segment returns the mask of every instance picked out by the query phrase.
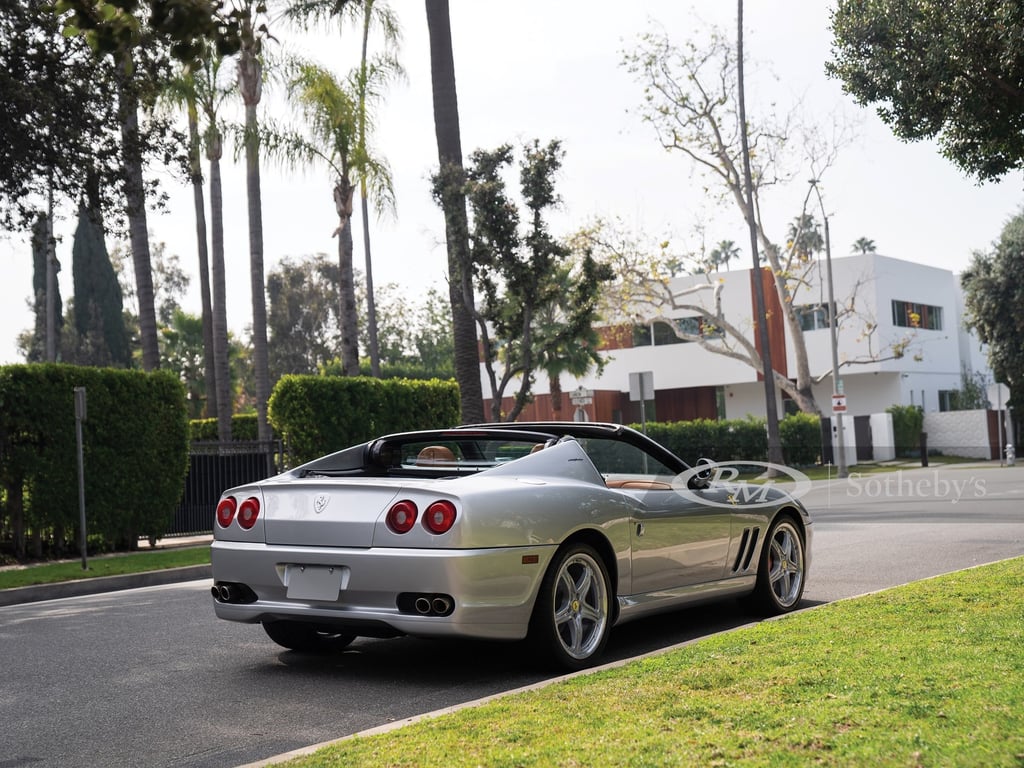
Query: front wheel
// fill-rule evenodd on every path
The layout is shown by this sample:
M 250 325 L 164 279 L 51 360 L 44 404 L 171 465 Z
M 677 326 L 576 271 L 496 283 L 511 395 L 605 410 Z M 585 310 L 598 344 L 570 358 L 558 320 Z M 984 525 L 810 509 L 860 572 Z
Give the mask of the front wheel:
M 304 622 L 282 621 L 263 621 L 262 625 L 266 633 L 274 642 L 283 647 L 294 651 L 312 653 L 325 653 L 345 648 L 355 639 L 354 635 L 335 632 L 329 627 Z
M 611 596 L 610 581 L 603 560 L 591 546 L 579 542 L 564 549 L 557 554 L 542 582 L 530 624 L 529 637 L 534 646 L 559 668 L 574 670 L 590 666 L 601 654 L 608 640 L 611 614 L 610 606 Z
M 769 615 L 781 614 L 794 610 L 800 601 L 805 584 L 806 566 L 804 539 L 800 530 L 792 518 L 784 515 L 774 520 L 761 552 L 754 598 L 759 608 Z

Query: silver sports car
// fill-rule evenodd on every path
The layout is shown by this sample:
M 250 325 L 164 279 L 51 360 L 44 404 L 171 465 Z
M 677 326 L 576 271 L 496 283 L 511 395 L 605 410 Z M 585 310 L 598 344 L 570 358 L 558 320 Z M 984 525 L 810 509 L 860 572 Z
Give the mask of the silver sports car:
M 713 483 L 706 467 L 691 467 L 656 442 L 627 427 L 609 424 L 545 422 L 525 424 L 495 424 L 389 435 L 328 455 L 270 479 L 225 491 L 217 508 L 212 556 L 214 610 L 221 619 L 260 624 L 275 643 L 300 652 L 343 648 L 356 637 L 441 636 L 530 641 L 559 668 L 579 669 L 597 662 L 614 624 L 712 599 L 748 596 L 767 614 L 793 611 L 801 600 L 809 565 L 812 528 L 807 512 L 795 498 L 771 484 L 738 494 L 736 483 Z

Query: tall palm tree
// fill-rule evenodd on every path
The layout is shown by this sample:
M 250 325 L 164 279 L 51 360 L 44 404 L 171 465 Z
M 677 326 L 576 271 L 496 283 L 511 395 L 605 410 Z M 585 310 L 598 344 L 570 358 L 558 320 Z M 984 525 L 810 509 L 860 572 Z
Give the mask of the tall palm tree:
M 133 75 L 136 71 L 130 50 L 124 49 L 119 52 L 117 68 L 118 90 L 118 116 L 120 124 L 125 181 L 126 211 L 136 284 L 143 367 L 147 372 L 159 368 L 159 353 L 146 206 L 138 112 L 139 108 L 138 83 Z
M 358 344 L 358 320 L 355 294 L 351 221 L 355 188 L 352 177 L 355 169 L 358 150 L 358 112 L 355 83 L 342 83 L 329 71 L 312 62 L 295 60 L 290 63 L 289 96 L 302 112 L 306 128 L 306 135 L 275 136 L 274 151 L 291 164 L 325 163 L 334 175 L 333 195 L 339 224 L 335 232 L 339 238 L 339 317 L 341 328 L 341 354 L 343 371 L 347 375 L 359 375 Z M 376 183 L 385 195 L 390 188 L 390 178 L 385 165 L 373 162 L 372 158 L 363 156 L 362 165 L 365 175 L 377 170 L 381 176 Z
M 204 116 L 203 144 L 209 168 L 211 273 L 212 293 L 212 346 L 214 359 L 218 429 L 218 439 L 228 443 L 232 438 L 232 419 L 233 405 L 226 306 L 226 274 L 224 250 L 223 197 L 220 163 L 223 152 L 223 134 L 218 110 L 231 92 L 221 81 L 220 73 L 223 60 L 212 56 L 194 76 L 198 104 Z
M 860 237 L 852 244 L 852 252 L 863 254 L 874 253 L 876 252 L 876 245 L 874 240 L 863 237 Z
M 460 392 L 461 420 L 465 423 L 483 422 L 484 418 L 480 364 L 471 269 L 466 201 L 463 185 L 464 175 L 448 0 L 425 0 L 430 47 L 434 121 L 439 160 L 439 171 L 435 185 L 435 193 L 444 213 L 448 255 L 449 295 L 452 311 L 456 377 Z
M 209 253 L 202 167 L 202 144 L 199 125 L 199 104 L 200 96 L 196 73 L 183 67 L 176 78 L 170 81 L 161 96 L 164 100 L 186 112 L 189 137 L 188 157 L 189 161 L 189 176 L 192 187 L 196 224 L 197 252 L 199 264 L 200 292 L 204 361 L 204 389 L 206 394 L 205 413 L 206 417 L 218 417 L 218 400 L 213 335 L 213 316 L 210 287 Z
M 787 248 L 792 250 L 799 258 L 806 261 L 814 254 L 821 252 L 824 248 L 824 240 L 821 233 L 820 226 L 812 215 L 804 213 L 797 217 L 789 226 L 787 234 Z
M 250 273 L 253 314 L 252 334 L 253 356 L 253 368 L 259 439 L 264 442 L 272 437 L 267 420 L 267 404 L 270 390 L 267 338 L 267 321 L 260 170 L 260 141 L 257 110 L 262 96 L 263 74 L 261 57 L 264 37 L 268 35 L 265 24 L 258 24 L 258 17 L 263 7 L 263 0 L 246 0 L 241 15 L 241 47 L 237 63 L 238 87 L 244 103 L 245 115 L 244 141 L 246 161 L 246 177 L 250 255 Z
M 405 75 L 393 53 L 402 35 L 395 15 L 383 0 L 348 0 L 342 4 L 334 0 L 298 0 L 284 13 L 294 21 L 309 20 L 320 23 L 338 21 L 343 25 L 347 21 L 357 24 L 361 32 L 361 51 L 359 68 L 353 77 L 355 92 L 356 136 L 351 158 L 351 170 L 359 185 L 365 266 L 368 352 L 373 376 L 380 376 L 380 362 L 369 226 L 369 205 L 371 196 L 378 214 L 393 211 L 394 199 L 389 170 L 383 158 L 374 158 L 368 148 L 369 137 L 373 128 L 373 105 L 383 96 L 383 86 Z M 369 36 L 375 28 L 382 32 L 385 51 L 371 61 L 369 57 Z
M 357 147 L 355 163 L 359 178 L 365 261 L 366 294 L 369 349 L 372 375 L 380 377 L 380 362 L 375 301 L 373 287 L 369 226 L 368 178 L 382 178 L 382 173 L 369 174 L 367 166 L 370 160 L 367 144 L 370 127 L 370 103 L 382 95 L 372 85 L 404 74 L 396 59 L 386 53 L 372 62 L 368 61 L 368 39 L 374 20 L 383 31 L 386 44 L 394 47 L 401 37 L 396 17 L 384 3 L 373 0 L 363 0 L 362 43 L 360 65 L 357 80 Z M 392 192 L 385 198 L 376 195 L 378 210 L 382 210 L 380 203 L 385 199 L 393 200 L 393 193 L 390 186 L 390 174 L 384 174 L 388 179 L 388 192 Z
M 734 259 L 738 259 L 740 255 L 740 251 L 737 245 L 731 240 L 721 240 L 710 253 L 711 266 L 716 270 L 724 264 L 729 271 L 729 262 Z

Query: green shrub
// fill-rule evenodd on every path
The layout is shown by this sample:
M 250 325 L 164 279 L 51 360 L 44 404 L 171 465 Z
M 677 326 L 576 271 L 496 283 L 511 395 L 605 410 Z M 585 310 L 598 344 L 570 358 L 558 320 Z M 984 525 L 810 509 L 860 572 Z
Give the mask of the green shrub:
M 788 415 L 779 422 L 780 440 L 786 465 L 794 466 L 808 466 L 820 463 L 821 455 L 821 420 L 818 415 L 800 412 Z
M 258 439 L 258 422 L 256 414 L 234 414 L 231 421 L 232 440 L 250 440 L 254 441 Z M 217 418 L 190 420 L 189 425 L 189 439 L 195 441 L 215 441 L 219 439 Z
M 453 426 L 459 422 L 459 396 L 456 382 L 435 380 L 422 381 L 360 377 L 307 376 L 290 375 L 280 378 L 268 403 L 269 421 L 286 442 L 293 463 L 302 463 L 323 455 L 388 433 Z
M 646 434 L 692 465 L 701 457 L 719 461 L 738 461 L 742 460 L 763 461 L 767 460 L 767 432 L 765 419 L 749 417 L 744 419 L 722 420 L 699 419 L 683 422 L 648 422 Z M 817 463 L 820 456 L 820 419 L 817 415 L 799 413 L 782 418 L 779 426 L 785 461 L 789 464 L 806 466 Z M 640 430 L 640 425 L 633 424 L 633 428 Z
M 764 419 L 747 418 L 734 420 L 720 420 L 700 419 L 683 422 L 648 422 L 646 434 L 692 465 L 699 458 L 703 457 L 718 461 L 726 461 L 746 459 L 764 461 L 767 455 L 767 436 Z M 639 425 L 633 424 L 634 429 L 640 429 Z
M 896 456 L 901 457 L 910 457 L 920 455 L 920 437 L 923 425 L 923 411 L 917 406 L 892 405 L 885 411 L 892 415 Z
M 50 364 L 0 366 L 0 479 L 5 491 L 9 521 L 0 521 L 0 530 L 13 530 L 16 540 L 28 531 L 45 532 L 58 552 L 65 542 L 78 542 L 79 506 L 74 388 L 85 387 L 87 395 L 87 419 L 82 423 L 87 525 L 88 534 L 101 537 L 112 547 L 135 548 L 139 536 L 160 537 L 167 531 L 183 488 L 188 459 L 187 412 L 183 385 L 168 372 L 151 373 Z M 16 541 L 16 548 L 23 551 L 23 541 Z

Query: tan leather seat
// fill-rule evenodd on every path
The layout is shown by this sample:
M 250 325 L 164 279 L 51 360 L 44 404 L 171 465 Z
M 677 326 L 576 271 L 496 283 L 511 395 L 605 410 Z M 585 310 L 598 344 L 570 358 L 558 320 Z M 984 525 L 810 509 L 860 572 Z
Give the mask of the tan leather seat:
M 543 449 L 544 449 L 545 445 L 544 443 L 538 443 L 531 447 L 530 454 L 538 452 Z
M 428 466 L 451 465 L 456 463 L 456 458 L 452 450 L 444 446 L 427 446 L 418 453 L 416 461 L 416 466 Z

